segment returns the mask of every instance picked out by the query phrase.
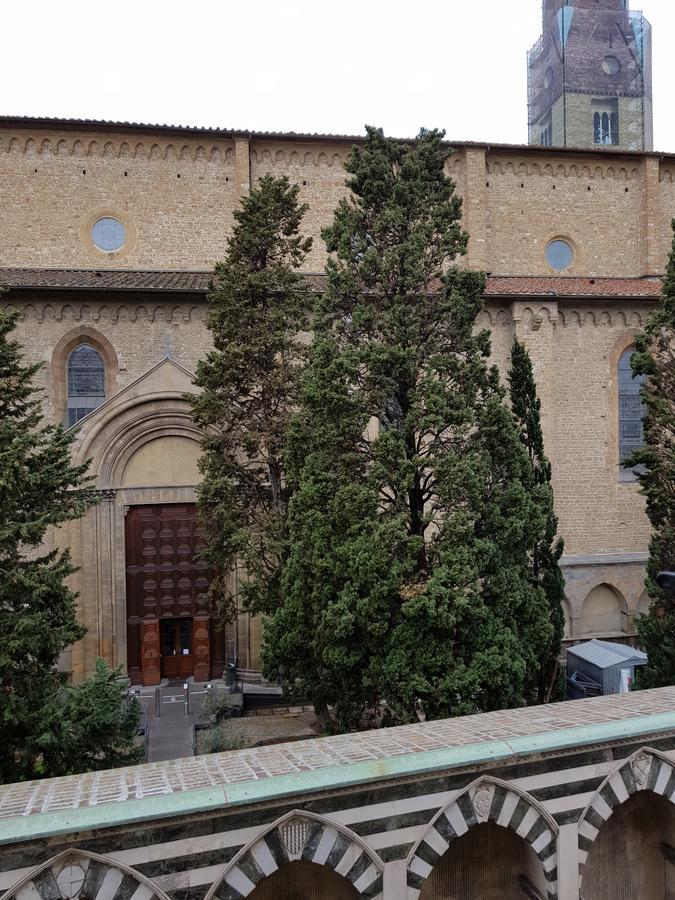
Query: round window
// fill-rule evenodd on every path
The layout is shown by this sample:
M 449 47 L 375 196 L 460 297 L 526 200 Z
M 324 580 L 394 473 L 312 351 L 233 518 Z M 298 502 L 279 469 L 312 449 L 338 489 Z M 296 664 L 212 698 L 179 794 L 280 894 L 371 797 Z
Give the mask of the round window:
M 549 266 L 557 271 L 561 271 L 566 269 L 571 265 L 573 258 L 573 250 L 569 243 L 560 239 L 550 241 L 546 248 L 546 258 Z
M 124 226 L 118 219 L 111 217 L 102 217 L 95 222 L 92 228 L 92 238 L 97 248 L 106 252 L 114 252 L 120 249 L 124 245 L 126 237 L 126 231 Z
M 620 62 L 616 56 L 608 55 L 603 59 L 602 66 L 604 72 L 609 75 L 615 75 L 619 73 L 621 67 Z

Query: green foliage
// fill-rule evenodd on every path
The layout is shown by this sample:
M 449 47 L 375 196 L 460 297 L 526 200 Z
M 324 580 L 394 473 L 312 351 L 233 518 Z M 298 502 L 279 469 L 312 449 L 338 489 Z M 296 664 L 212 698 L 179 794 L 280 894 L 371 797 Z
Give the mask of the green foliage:
M 124 679 L 99 659 L 92 679 L 78 686 L 67 685 L 68 673 L 56 670 L 60 653 L 86 633 L 76 618 L 76 595 L 66 586 L 66 579 L 75 572 L 68 551 L 45 551 L 43 544 L 48 529 L 82 516 L 96 498 L 90 487 L 86 465 L 72 466 L 70 458 L 74 434 L 57 425 L 43 425 L 40 395 L 33 384 L 40 365 L 24 365 L 19 344 L 11 337 L 17 314 L 0 309 L 0 530 L 0 702 L 0 725 L 3 737 L 3 751 L 0 755 L 0 783 L 113 767 L 139 761 L 143 751 L 137 747 L 138 703 L 128 704 Z
M 285 435 L 291 413 L 297 401 L 297 381 L 307 355 L 300 333 L 307 329 L 310 300 L 297 272 L 312 244 L 298 233 L 307 206 L 298 203 L 298 186 L 291 186 L 286 178 L 263 177 L 235 214 L 235 225 L 225 260 L 217 266 L 209 295 L 209 325 L 214 347 L 198 365 L 195 383 L 202 392 L 190 397 L 195 422 L 204 430 L 200 468 L 204 477 L 198 492 L 199 513 L 207 536 L 203 556 L 212 571 L 211 599 L 219 604 L 224 620 L 234 615 L 234 594 L 229 576 L 239 563 L 248 575 L 239 588 L 248 609 L 267 610 L 277 594 L 280 563 L 286 552 L 286 520 L 288 493 L 285 478 Z
M 232 720 L 204 730 L 199 730 L 196 735 L 196 755 L 202 755 L 246 749 L 251 744 L 244 735 L 237 731 L 233 731 Z
M 559 659 L 564 628 L 565 581 L 559 563 L 564 548 L 563 539 L 556 539 L 558 523 L 555 515 L 550 463 L 545 453 L 541 419 L 541 402 L 538 397 L 531 360 L 526 348 L 514 338 L 509 375 L 511 409 L 519 428 L 521 437 L 533 469 L 532 497 L 540 508 L 543 530 L 535 538 L 530 550 L 529 569 L 533 585 L 540 586 L 548 601 L 549 617 L 552 628 L 549 644 L 545 646 L 536 673 L 536 695 L 539 703 L 548 702 L 555 693 L 558 679 Z
M 445 172 L 446 155 L 441 133 L 422 131 L 415 144 L 397 144 L 370 127 L 364 147 L 355 147 L 347 166 L 351 196 L 339 204 L 332 225 L 326 229 L 328 290 L 317 311 L 315 336 L 289 441 L 288 480 L 293 492 L 289 513 L 290 554 L 283 571 L 282 602 L 266 625 L 262 660 L 267 676 L 281 681 L 286 691 L 310 696 L 324 725 L 341 729 L 472 712 L 526 703 L 532 677 L 552 637 L 545 596 L 528 572 L 529 550 L 543 529 L 542 511 L 533 497 L 533 470 L 503 396 L 496 369 L 488 367 L 489 334 L 472 332 L 483 301 L 484 276 L 452 265 L 465 251 L 468 237 L 460 227 L 461 202 Z
M 144 750 L 138 735 L 140 704 L 136 698 L 130 699 L 127 695 L 127 680 L 119 670 L 112 669 L 101 659 L 97 659 L 94 675 L 82 684 L 67 687 L 60 693 L 59 700 L 61 711 L 60 727 L 42 749 L 42 769 L 51 776 L 106 769 L 135 764 L 143 760 Z
M 675 569 L 675 243 L 674 239 L 663 285 L 660 303 L 648 320 L 644 331 L 636 337 L 636 351 L 631 362 L 634 373 L 648 376 L 641 392 L 645 407 L 643 448 L 632 455 L 627 464 L 644 467 L 639 479 L 652 529 L 646 584 L 651 603 L 649 613 L 639 618 L 637 623 L 640 645 L 649 655 L 648 664 L 640 669 L 637 684 L 641 689 L 675 684 L 675 598 L 671 593 L 663 591 L 656 586 L 656 575 L 662 570 Z
M 71 466 L 70 451 L 74 436 L 58 425 L 43 425 L 40 395 L 33 383 L 40 366 L 24 364 L 19 344 L 11 337 L 17 314 L 0 309 L 0 510 L 0 634 L 0 726 L 3 736 L 3 752 L 0 756 L 0 781 L 27 779 L 44 770 L 43 754 L 59 730 L 62 711 L 59 700 L 67 675 L 54 669 L 62 651 L 85 634 L 76 617 L 76 595 L 66 586 L 66 578 L 75 571 L 67 551 L 45 551 L 42 544 L 48 528 L 81 516 L 94 499 L 87 487 L 86 465 Z

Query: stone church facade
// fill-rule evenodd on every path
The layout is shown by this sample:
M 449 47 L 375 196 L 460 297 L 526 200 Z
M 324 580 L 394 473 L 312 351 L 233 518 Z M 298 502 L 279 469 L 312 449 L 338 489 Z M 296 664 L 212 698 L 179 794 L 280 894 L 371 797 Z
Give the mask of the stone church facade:
M 134 682 L 153 684 L 163 677 L 216 678 L 235 656 L 243 669 L 259 670 L 261 622 L 242 614 L 236 624 L 219 633 L 201 601 L 209 576 L 193 558 L 201 536 L 194 508 L 200 438 L 185 401 L 198 360 L 209 347 L 205 295 L 214 263 L 223 258 L 236 206 L 264 172 L 289 175 L 310 207 L 303 225 L 315 243 L 306 265 L 308 290 L 320 290 L 325 251 L 319 234 L 345 190 L 343 165 L 356 138 L 271 134 L 92 122 L 0 118 L 0 283 L 8 289 L 0 302 L 20 310 L 18 336 L 30 361 L 40 361 L 46 418 L 70 424 L 76 431 L 75 458 L 88 459 L 103 500 L 81 520 L 64 526 L 52 539 L 71 548 L 81 571 L 73 578 L 87 635 L 64 661 L 79 679 L 91 671 L 97 655 L 125 668 Z M 464 223 L 471 236 L 465 264 L 489 272 L 481 326 L 491 329 L 494 359 L 505 372 L 513 335 L 524 341 L 533 358 L 542 402 L 546 445 L 552 461 L 557 511 L 565 544 L 567 638 L 574 641 L 593 634 L 625 641 L 635 636 L 635 617 L 644 609 L 643 574 L 649 531 L 635 475 L 619 465 L 623 451 L 640 439 L 640 406 L 635 384 L 625 376 L 633 340 L 657 298 L 671 240 L 670 221 L 675 212 L 675 156 L 603 148 L 589 151 L 541 147 L 456 144 L 447 167 L 464 202 Z

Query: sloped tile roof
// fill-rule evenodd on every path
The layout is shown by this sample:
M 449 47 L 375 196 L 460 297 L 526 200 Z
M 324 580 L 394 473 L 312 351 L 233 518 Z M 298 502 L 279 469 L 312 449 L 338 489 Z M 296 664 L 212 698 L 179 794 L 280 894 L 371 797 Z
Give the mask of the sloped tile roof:
M 40 268 L 0 267 L 0 286 L 19 289 L 89 290 L 204 293 L 208 288 L 212 277 L 212 271 L 191 271 Z M 662 281 L 658 278 L 596 278 L 489 276 L 484 296 L 515 298 L 519 297 L 604 298 L 648 299 L 659 297 Z M 306 274 L 304 278 L 308 291 L 322 291 L 325 286 L 325 276 L 321 274 Z
M 357 144 L 365 141 L 365 135 L 350 135 L 333 133 L 272 131 L 161 123 L 148 123 L 80 118 L 0 115 L 0 128 L 11 128 L 47 130 L 105 132 L 128 132 L 163 133 L 167 135 L 181 134 L 217 138 L 238 138 L 256 140 L 281 140 L 311 142 L 327 141 Z M 472 147 L 489 151 L 545 154 L 552 155 L 573 155 L 584 154 L 637 157 L 664 157 L 672 161 L 673 154 L 656 151 L 631 151 L 603 145 L 591 147 L 548 147 L 539 145 L 463 140 L 447 140 L 446 144 L 455 148 Z M 394 138 L 403 141 L 415 140 L 411 136 Z
M 661 291 L 661 278 L 603 278 L 551 277 L 492 276 L 488 278 L 485 296 L 506 296 L 510 297 L 525 296 L 636 298 L 657 298 Z
M 15 288 L 100 289 L 112 290 L 173 291 L 203 292 L 207 289 L 212 275 L 211 271 L 167 271 L 141 270 L 18 268 L 0 268 L 0 285 Z

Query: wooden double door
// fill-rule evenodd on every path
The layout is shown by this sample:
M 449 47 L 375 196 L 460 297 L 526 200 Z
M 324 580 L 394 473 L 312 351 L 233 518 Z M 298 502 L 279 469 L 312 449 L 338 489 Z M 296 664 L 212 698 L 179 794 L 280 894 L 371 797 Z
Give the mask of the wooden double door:
M 206 598 L 209 585 L 209 571 L 197 555 L 204 538 L 193 504 L 166 504 L 132 507 L 127 514 L 125 531 L 126 561 L 128 671 L 133 682 L 147 685 L 158 684 L 162 678 L 186 678 L 193 675 L 197 682 L 222 676 L 224 661 L 224 641 L 222 632 L 215 628 Z

